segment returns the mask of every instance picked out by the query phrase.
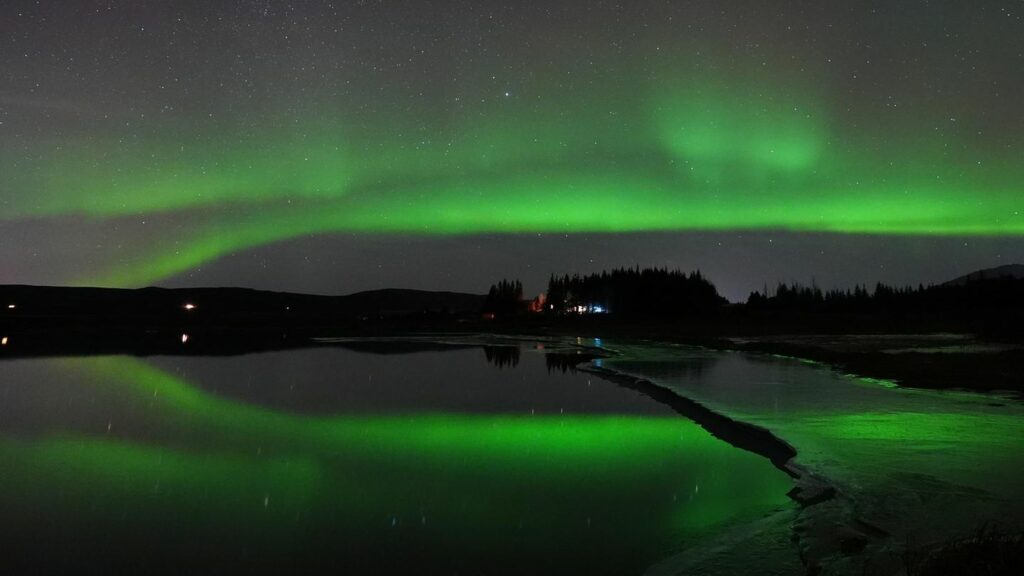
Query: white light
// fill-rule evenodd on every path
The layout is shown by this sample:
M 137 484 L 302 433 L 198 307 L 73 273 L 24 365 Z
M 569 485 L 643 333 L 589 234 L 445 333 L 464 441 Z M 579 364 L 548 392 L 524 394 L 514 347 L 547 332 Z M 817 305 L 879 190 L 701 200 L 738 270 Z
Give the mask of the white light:
M 9 337 L 5 336 L 1 338 L 0 339 L 0 345 L 6 346 L 8 343 L 8 338 Z
M 6 307 L 9 309 L 15 309 L 16 307 L 16 305 L 14 304 L 10 304 Z
M 184 344 L 188 342 L 189 336 L 188 334 L 182 334 L 181 337 L 181 343 Z
M 190 303 L 187 303 L 183 306 L 185 310 L 193 310 L 197 307 L 195 305 Z

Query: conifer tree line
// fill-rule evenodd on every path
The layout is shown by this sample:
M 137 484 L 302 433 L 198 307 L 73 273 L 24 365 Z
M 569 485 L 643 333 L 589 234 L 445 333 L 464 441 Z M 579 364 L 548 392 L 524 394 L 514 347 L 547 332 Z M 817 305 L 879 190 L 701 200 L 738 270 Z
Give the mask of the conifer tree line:
M 985 308 L 1018 309 L 1024 305 L 1024 280 L 1008 277 L 967 282 L 963 284 L 951 285 L 895 287 L 880 283 L 876 284 L 873 290 L 861 285 L 845 290 L 832 289 L 824 291 L 814 285 L 808 286 L 797 283 L 780 283 L 770 295 L 767 290 L 751 292 L 746 303 L 748 308 L 758 310 L 866 314 L 899 312 L 976 310 Z
M 597 274 L 553 276 L 549 279 L 547 295 L 547 311 L 555 313 L 573 312 L 580 306 L 591 312 L 597 308 L 619 316 L 642 315 L 663 315 L 670 316 L 691 315 L 709 312 L 725 304 L 726 300 L 719 295 L 715 286 L 696 271 L 688 273 L 664 268 L 636 268 L 615 269 Z
M 732 305 L 727 309 L 737 312 L 779 312 L 796 315 L 806 314 L 845 315 L 882 318 L 900 316 L 933 317 L 950 319 L 958 317 L 999 318 L 1003 324 L 1024 321 L 1024 279 L 1005 277 L 993 279 L 974 280 L 958 284 L 896 287 L 880 283 L 871 288 L 860 284 L 851 289 L 835 289 L 823 290 L 814 284 L 779 283 L 775 288 L 752 292 L 745 303 Z M 642 268 L 638 266 L 585 275 L 552 275 L 549 280 L 544 305 L 538 310 L 547 314 L 610 313 L 618 317 L 638 316 L 659 317 L 707 317 L 725 309 L 728 302 L 699 271 L 685 272 L 663 268 Z M 530 303 L 523 300 L 523 285 L 519 280 L 503 280 L 491 286 L 482 311 L 498 315 L 509 315 L 527 312 Z
M 513 281 L 504 279 L 496 284 L 491 286 L 483 306 L 483 312 L 500 315 L 514 314 L 521 309 L 521 303 L 523 299 L 523 287 L 521 281 L 517 280 Z

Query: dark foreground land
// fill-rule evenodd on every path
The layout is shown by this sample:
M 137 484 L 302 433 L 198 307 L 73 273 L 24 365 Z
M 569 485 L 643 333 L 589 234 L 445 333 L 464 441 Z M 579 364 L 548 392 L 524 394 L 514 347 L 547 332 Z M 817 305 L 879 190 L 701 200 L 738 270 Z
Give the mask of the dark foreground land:
M 227 288 L 122 290 L 118 289 L 0 286 L 0 358 L 77 354 L 229 354 L 307 346 L 311 338 L 326 336 L 383 336 L 448 333 L 491 333 L 542 336 L 581 336 L 669 342 L 720 349 L 788 356 L 829 364 L 838 370 L 911 387 L 1024 393 L 1024 340 L 1020 333 L 1019 312 L 949 317 L 846 314 L 818 315 L 783 314 L 735 306 L 690 317 L 621 317 L 611 314 L 519 314 L 489 318 L 479 313 L 485 295 L 407 290 L 383 290 L 344 296 L 321 296 Z

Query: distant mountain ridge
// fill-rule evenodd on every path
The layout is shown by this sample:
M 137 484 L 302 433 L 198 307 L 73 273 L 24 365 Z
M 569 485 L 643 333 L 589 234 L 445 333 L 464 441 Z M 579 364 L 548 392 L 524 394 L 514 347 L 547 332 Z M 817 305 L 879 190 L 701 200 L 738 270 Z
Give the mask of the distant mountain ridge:
M 982 280 L 990 280 L 1009 277 L 1016 279 L 1024 279 L 1024 264 L 1009 264 L 996 267 L 979 270 L 956 278 L 943 283 L 942 286 L 961 286 L 971 282 Z

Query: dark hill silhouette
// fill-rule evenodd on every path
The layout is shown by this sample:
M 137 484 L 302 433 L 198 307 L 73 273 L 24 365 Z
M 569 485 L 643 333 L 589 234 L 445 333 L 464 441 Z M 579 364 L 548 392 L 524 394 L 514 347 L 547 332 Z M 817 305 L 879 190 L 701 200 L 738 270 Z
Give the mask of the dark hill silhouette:
M 331 296 L 265 291 L 242 288 L 193 288 L 171 289 L 153 287 L 138 289 L 88 288 L 15 285 L 0 286 L 0 322 L 15 323 L 25 326 L 65 323 L 99 326 L 112 324 L 151 325 L 176 324 L 242 326 L 273 324 L 321 324 L 428 314 L 460 315 L 478 313 L 485 296 L 465 293 L 394 289 L 375 290 L 342 296 Z
M 824 291 L 815 286 L 779 284 L 772 292 L 753 292 L 745 304 L 728 305 L 710 281 L 697 272 L 686 273 L 664 269 L 621 269 L 583 276 L 551 276 L 545 301 L 529 308 L 544 313 L 528 315 L 519 281 L 506 280 L 492 287 L 490 295 L 399 289 L 387 289 L 333 296 L 264 291 L 243 288 L 119 289 L 10 285 L 0 286 L 0 329 L 57 333 L 66 326 L 90 333 L 188 328 L 243 332 L 286 329 L 292 333 L 338 335 L 359 331 L 449 330 L 457 319 L 464 329 L 494 330 L 494 324 L 479 324 L 481 311 L 540 325 L 569 326 L 576 319 L 619 326 L 624 323 L 684 327 L 705 334 L 889 333 L 951 331 L 1006 336 L 1020 336 L 1024 327 L 1024 266 L 1014 265 L 979 271 L 942 285 L 895 287 L 883 285 Z
M 992 280 L 1004 278 L 1024 279 L 1024 264 L 1010 264 L 992 268 L 984 269 L 973 272 L 943 283 L 942 286 L 962 286 L 970 282 L 982 280 Z

